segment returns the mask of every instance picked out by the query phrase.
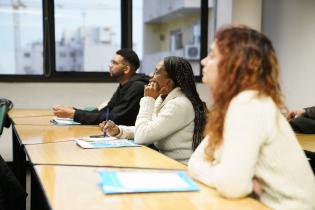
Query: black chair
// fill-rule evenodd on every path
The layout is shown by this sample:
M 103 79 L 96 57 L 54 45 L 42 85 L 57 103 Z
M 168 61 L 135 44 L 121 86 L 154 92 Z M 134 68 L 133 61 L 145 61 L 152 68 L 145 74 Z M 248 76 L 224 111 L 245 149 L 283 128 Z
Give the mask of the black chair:
M 309 162 L 312 169 L 314 176 L 315 174 L 315 153 L 314 152 L 304 151 L 307 157 L 308 159 L 309 157 Z
M 27 194 L 7 164 L 3 159 L 0 154 L 0 210 L 25 210 L 25 205 Z M 10 100 L 4 99 L 0 99 L 0 137 L 3 131 L 3 127 L 9 127 L 11 123 L 7 115 L 8 111 L 13 108 L 13 104 Z

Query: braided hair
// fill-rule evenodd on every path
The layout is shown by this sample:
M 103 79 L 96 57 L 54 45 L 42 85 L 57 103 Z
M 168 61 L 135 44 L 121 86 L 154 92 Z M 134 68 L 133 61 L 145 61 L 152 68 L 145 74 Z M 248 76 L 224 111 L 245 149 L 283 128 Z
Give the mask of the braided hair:
M 203 130 L 205 125 L 207 109 L 205 104 L 200 98 L 197 92 L 192 68 L 189 62 L 183 58 L 174 56 L 164 57 L 164 65 L 167 72 L 169 76 L 173 81 L 176 87 L 180 87 L 181 90 L 185 95 L 191 102 L 193 106 L 195 114 L 194 123 L 194 131 L 192 145 L 194 151 L 203 139 Z

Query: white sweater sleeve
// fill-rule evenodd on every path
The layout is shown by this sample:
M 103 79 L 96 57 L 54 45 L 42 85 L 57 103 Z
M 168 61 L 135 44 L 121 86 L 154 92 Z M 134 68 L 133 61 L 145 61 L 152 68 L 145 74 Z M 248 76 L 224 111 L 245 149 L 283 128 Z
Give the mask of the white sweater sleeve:
M 226 115 L 224 127 L 222 151 L 220 160 L 216 165 L 212 165 L 206 162 L 204 158 L 204 148 L 195 150 L 197 154 L 194 153 L 189 163 L 189 172 L 196 178 L 208 185 L 214 187 L 224 196 L 231 198 L 237 198 L 245 196 L 252 192 L 253 187 L 252 182 L 255 167 L 261 146 L 265 139 L 263 135 L 264 125 L 267 123 L 263 115 L 267 113 L 262 110 L 267 108 L 262 106 L 258 101 L 259 100 L 236 101 L 232 100 Z M 200 146 L 205 147 L 205 142 Z
M 163 139 L 168 136 L 174 133 L 185 126 L 189 124 L 194 118 L 194 113 L 193 108 L 191 104 L 187 99 L 183 97 L 179 97 L 174 99 L 167 102 L 158 114 L 156 118 L 152 119 L 152 115 L 154 110 L 154 106 L 155 100 L 150 97 L 143 97 L 140 102 L 140 109 L 137 118 L 135 126 L 135 143 L 142 144 L 150 144 L 159 140 Z
M 192 155 L 188 163 L 188 171 L 191 176 L 200 181 L 211 187 L 215 187 L 215 176 L 216 166 L 214 165 L 210 162 L 206 160 L 205 151 L 206 148 L 208 144 L 208 139 L 204 139 L 197 148 Z
M 120 131 L 118 135 L 114 136 L 115 137 L 121 139 L 134 139 L 134 126 L 125 126 L 122 125 L 118 126 Z

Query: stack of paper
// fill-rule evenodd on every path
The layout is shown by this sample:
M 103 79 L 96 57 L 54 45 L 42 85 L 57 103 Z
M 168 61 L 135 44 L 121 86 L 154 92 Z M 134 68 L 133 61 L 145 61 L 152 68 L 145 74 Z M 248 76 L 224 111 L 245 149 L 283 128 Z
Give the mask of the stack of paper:
M 77 144 L 83 148 L 89 148 L 87 149 L 96 148 L 109 148 L 126 147 L 137 147 L 142 146 L 137 144 L 136 144 L 126 139 L 109 140 L 105 140 L 87 141 L 78 139 L 76 140 L 75 140 Z
M 50 122 L 56 125 L 80 125 L 80 123 L 79 122 L 75 122 L 72 118 L 53 118 Z
M 198 191 L 199 189 L 198 185 L 191 180 L 189 176 L 187 176 L 185 172 L 181 171 L 175 171 L 167 172 L 163 171 L 159 172 L 140 172 L 136 171 L 132 172 L 122 171 L 103 171 L 99 173 L 101 178 L 101 182 L 100 184 L 102 191 L 106 194 L 134 193 L 147 192 L 164 192 L 187 191 Z

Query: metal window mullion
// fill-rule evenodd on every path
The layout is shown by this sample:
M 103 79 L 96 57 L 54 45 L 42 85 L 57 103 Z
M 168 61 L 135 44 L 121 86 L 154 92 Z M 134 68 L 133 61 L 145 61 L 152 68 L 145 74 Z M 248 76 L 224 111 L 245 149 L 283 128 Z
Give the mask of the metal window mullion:
M 121 0 L 121 48 L 132 48 L 132 0 Z
M 54 0 L 43 0 L 43 18 L 44 38 L 43 36 L 44 44 L 44 50 L 43 56 L 44 66 L 44 74 L 46 78 L 48 78 L 52 77 L 56 74 L 55 61 L 55 34 L 54 13 Z
M 201 0 L 201 23 L 200 42 L 200 60 L 205 57 L 207 56 L 208 44 L 208 6 L 208 0 Z M 202 67 L 200 64 L 200 75 L 202 78 Z

